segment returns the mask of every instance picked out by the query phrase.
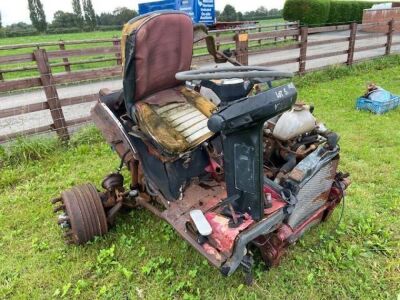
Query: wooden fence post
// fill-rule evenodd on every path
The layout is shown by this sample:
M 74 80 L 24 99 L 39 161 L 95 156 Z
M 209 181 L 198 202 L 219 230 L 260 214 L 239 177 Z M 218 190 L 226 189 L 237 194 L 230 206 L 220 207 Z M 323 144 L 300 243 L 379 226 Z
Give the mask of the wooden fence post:
M 299 66 L 299 74 L 301 75 L 305 73 L 306 67 L 307 52 L 308 34 L 308 27 L 301 27 L 300 30 L 300 47 Z
M 276 43 L 278 39 L 278 37 L 275 37 L 274 40 Z M 278 26 L 275 26 L 275 31 L 279 30 L 278 29 Z
M 284 29 L 287 30 L 289 29 L 289 26 L 286 24 L 285 23 Z M 284 38 L 285 42 L 287 40 L 287 36 L 285 34 Z
M 65 141 L 69 139 L 69 135 L 64 115 L 61 106 L 54 80 L 49 63 L 47 54 L 44 49 L 38 49 L 34 51 L 34 55 L 40 75 L 41 81 L 47 100 L 47 101 L 53 121 L 54 128 L 58 135 L 61 140 Z
M 220 49 L 220 32 L 218 32 L 217 31 L 215 40 L 217 51 L 221 50 Z
M 348 51 L 348 55 L 346 64 L 348 65 L 352 65 L 354 60 L 354 55 L 355 45 L 357 33 L 357 24 L 356 22 L 352 22 L 350 26 L 349 46 Z
M 385 56 L 386 55 L 390 55 L 391 51 L 392 42 L 393 38 L 394 26 L 394 19 L 392 19 L 392 20 L 388 22 L 387 43 L 386 44 Z
M 117 59 L 117 65 L 122 65 L 122 61 L 121 52 L 120 50 L 119 52 L 115 54 L 115 55 Z M 113 42 L 114 47 L 121 47 L 121 43 L 120 39 L 116 38 L 115 39 Z
M 235 54 L 236 52 L 236 59 L 240 64 L 244 65 L 248 65 L 248 49 L 249 37 L 248 33 L 244 32 L 240 32 L 235 35 L 236 49 Z
M 71 72 L 71 66 L 70 66 L 68 58 L 64 57 L 66 58 L 63 58 L 63 62 L 66 63 L 65 67 L 65 71 L 67 72 Z M 61 50 L 65 50 L 65 42 L 61 40 L 60 39 L 59 45 L 59 49 Z
M 300 21 L 296 21 L 295 28 L 296 29 L 298 29 L 299 31 L 300 25 Z M 299 35 L 298 34 L 293 36 L 293 40 L 297 41 L 298 43 L 299 39 Z

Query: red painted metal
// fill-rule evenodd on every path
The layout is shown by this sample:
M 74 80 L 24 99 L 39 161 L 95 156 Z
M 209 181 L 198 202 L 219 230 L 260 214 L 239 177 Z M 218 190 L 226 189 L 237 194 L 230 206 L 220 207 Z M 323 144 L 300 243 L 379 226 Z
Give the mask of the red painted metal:
M 328 200 L 325 205 L 320 208 L 305 221 L 296 228 L 291 228 L 288 224 L 283 224 L 274 232 L 272 234 L 260 236 L 254 241 L 256 246 L 260 249 L 263 259 L 268 267 L 273 267 L 279 265 L 281 258 L 285 253 L 288 246 L 296 241 L 311 227 L 327 219 L 334 209 L 340 202 L 343 196 L 341 189 L 334 185 L 331 190 Z M 340 183 L 344 189 L 351 183 L 343 180 Z M 275 204 L 278 201 L 274 201 Z
M 232 253 L 234 243 L 236 238 L 239 233 L 249 227 L 255 221 L 247 214 L 245 215 L 245 219 L 242 224 L 235 228 L 230 228 L 229 223 L 230 219 L 214 212 L 210 212 L 205 214 L 205 216 L 212 228 L 213 232 L 209 238 L 210 243 L 214 245 L 219 251 L 225 255 L 230 255 L 231 251 Z

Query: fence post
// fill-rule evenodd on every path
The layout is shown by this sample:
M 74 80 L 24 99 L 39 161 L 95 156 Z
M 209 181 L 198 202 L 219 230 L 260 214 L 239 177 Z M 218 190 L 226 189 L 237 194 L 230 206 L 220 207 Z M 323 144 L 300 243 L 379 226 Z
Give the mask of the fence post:
M 115 54 L 115 55 L 117 59 L 117 65 L 122 65 L 121 51 L 120 51 Z M 121 43 L 120 39 L 116 38 L 115 38 L 113 42 L 114 47 L 121 47 Z
M 347 65 L 351 65 L 353 64 L 354 56 L 355 45 L 357 32 L 357 24 L 356 22 L 352 22 L 350 26 L 349 49 L 348 47 L 348 50 Z
M 218 32 L 216 33 L 216 37 L 215 39 L 217 51 L 221 50 L 220 49 L 220 32 Z
M 391 53 L 391 49 L 393 37 L 394 27 L 394 19 L 391 19 L 388 23 L 387 41 L 386 46 L 385 54 L 388 55 Z
M 308 34 L 308 27 L 300 27 L 300 47 L 299 66 L 299 74 L 301 75 L 305 73 L 306 67 L 307 52 Z
M 300 21 L 296 21 L 295 28 L 296 29 L 298 29 L 299 31 L 300 25 Z M 298 35 L 294 35 L 293 38 L 294 40 L 298 42 L 299 40 L 299 35 L 297 34 Z
M 284 29 L 287 30 L 289 29 L 289 26 L 286 24 L 285 23 Z M 285 42 L 287 39 L 287 35 L 285 35 L 284 38 Z
M 278 39 L 278 37 L 275 37 L 274 40 L 276 43 Z M 279 30 L 278 29 L 278 26 L 275 26 L 275 31 Z
M 244 32 L 240 32 L 235 35 L 236 49 L 235 54 L 236 52 L 236 59 L 240 64 L 244 65 L 248 65 L 248 42 L 249 37 L 248 33 Z
M 69 135 L 64 115 L 61 106 L 54 80 L 49 63 L 47 54 L 44 49 L 38 49 L 34 51 L 34 57 L 36 61 L 41 80 L 42 85 L 47 99 L 47 101 L 53 121 L 53 125 L 55 130 L 57 134 L 61 140 L 65 141 L 69 139 Z
M 3 73 L 0 71 L 0 81 L 4 81 Z
M 71 72 L 71 66 L 70 66 L 68 58 L 64 57 L 66 58 L 63 58 L 63 62 L 66 63 L 65 67 L 65 71 L 67 72 Z M 65 42 L 62 40 L 60 40 L 59 45 L 59 49 L 61 50 L 65 50 Z

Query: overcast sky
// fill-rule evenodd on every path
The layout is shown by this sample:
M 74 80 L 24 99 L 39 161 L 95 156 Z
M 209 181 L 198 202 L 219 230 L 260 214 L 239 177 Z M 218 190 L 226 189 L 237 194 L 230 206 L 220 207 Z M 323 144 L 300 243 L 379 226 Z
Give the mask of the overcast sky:
M 2 16 L 2 21 L 4 25 L 8 25 L 14 23 L 22 21 L 23 22 L 30 23 L 27 0 L 0 0 L 0 9 Z M 231 4 L 238 10 L 243 12 L 253 10 L 263 5 L 269 9 L 274 8 L 282 8 L 285 0 L 215 0 L 217 10 L 222 10 L 226 4 Z M 138 2 L 151 2 L 147 0 L 92 0 L 96 13 L 107 12 L 112 12 L 115 8 L 124 6 L 133 9 L 138 10 Z M 71 4 L 72 0 L 41 0 L 45 9 L 47 20 L 51 21 L 54 13 L 58 10 L 68 11 L 72 12 Z

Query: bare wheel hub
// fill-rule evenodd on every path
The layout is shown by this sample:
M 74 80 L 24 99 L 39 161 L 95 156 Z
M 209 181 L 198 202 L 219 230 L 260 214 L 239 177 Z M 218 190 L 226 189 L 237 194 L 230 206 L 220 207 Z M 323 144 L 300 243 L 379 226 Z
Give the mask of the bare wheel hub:
M 65 191 L 61 194 L 61 198 L 57 198 L 52 201 L 54 203 L 61 202 L 61 205 L 55 208 L 54 212 L 62 211 L 58 218 L 58 223 L 61 227 L 66 229 L 65 236 L 68 243 L 83 244 L 91 240 L 96 236 L 101 236 L 107 233 L 108 229 L 107 220 L 100 196 L 96 188 L 93 184 L 85 184 L 83 185 L 77 186 Z

